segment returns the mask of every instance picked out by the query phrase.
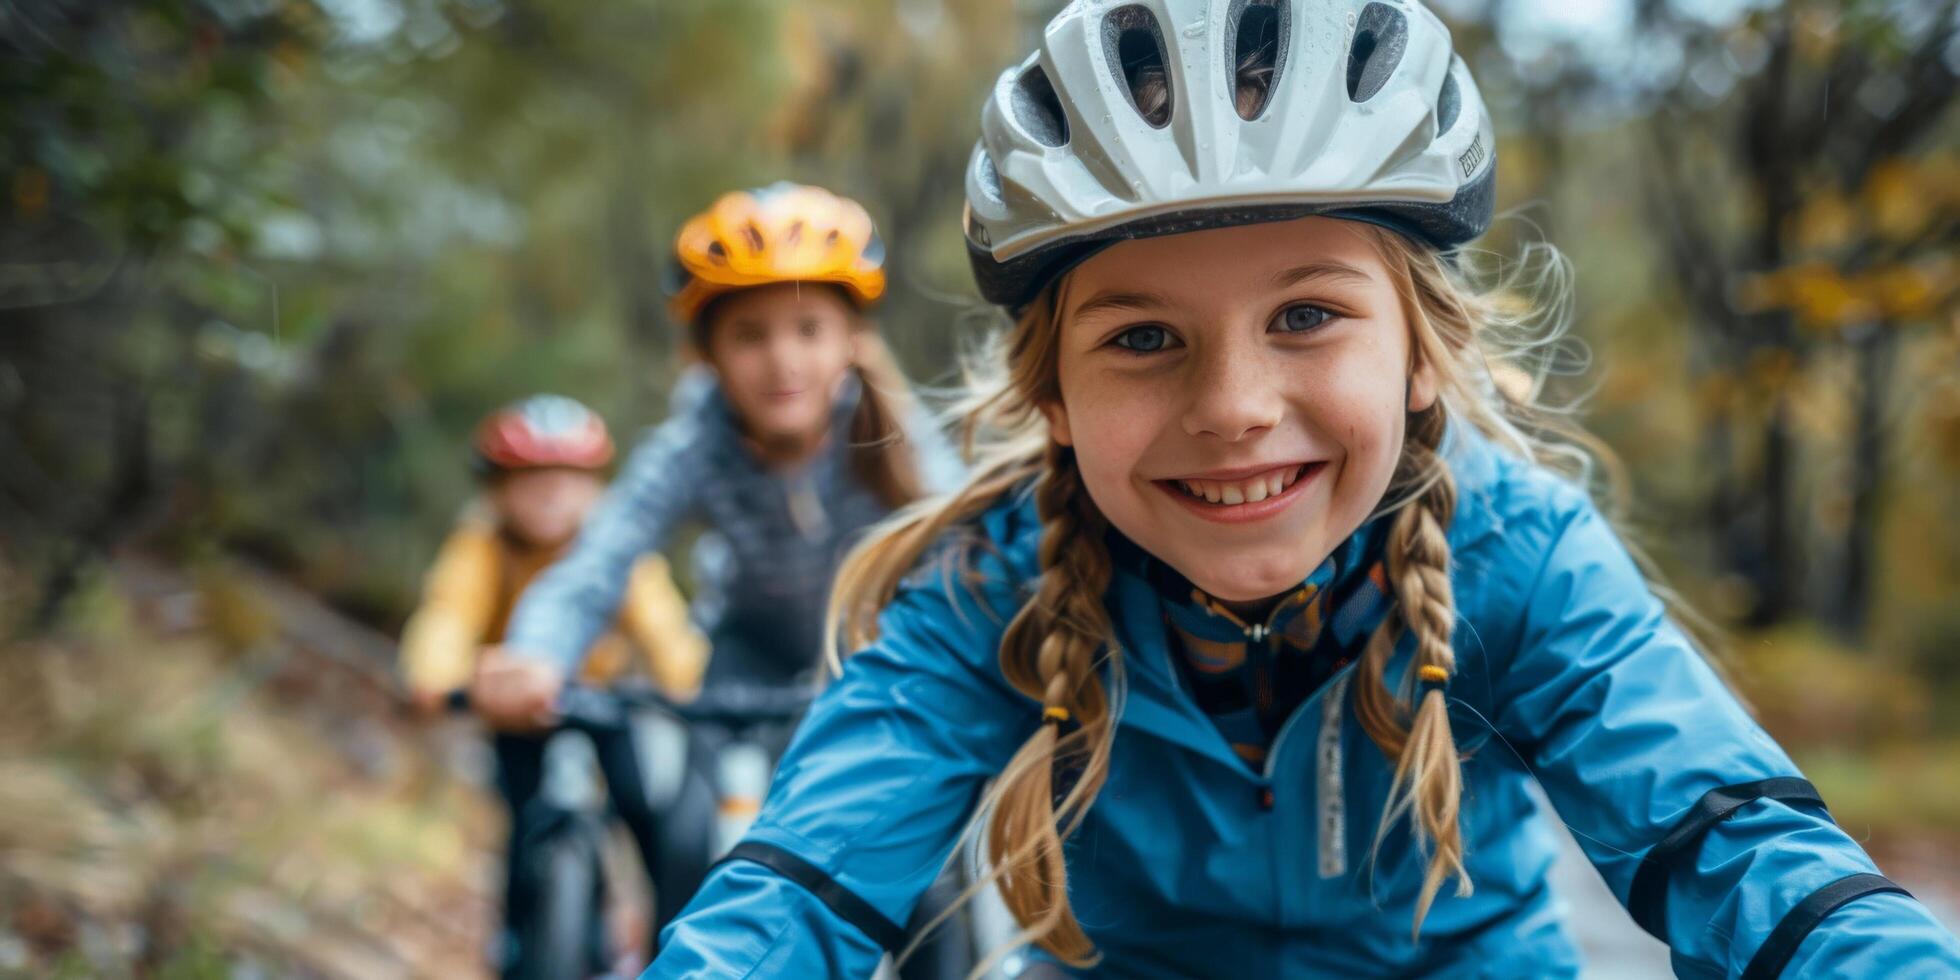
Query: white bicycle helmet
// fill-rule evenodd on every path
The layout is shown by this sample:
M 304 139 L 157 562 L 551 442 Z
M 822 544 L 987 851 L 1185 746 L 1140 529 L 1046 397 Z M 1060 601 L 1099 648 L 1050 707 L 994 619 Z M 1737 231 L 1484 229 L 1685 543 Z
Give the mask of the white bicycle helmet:
M 1114 241 L 1319 214 L 1371 221 L 1444 251 L 1476 238 L 1489 226 L 1494 204 L 1495 138 L 1491 117 L 1443 22 L 1414 0 L 1075 0 L 1047 25 L 1039 50 L 1001 75 L 983 109 L 982 133 L 967 170 L 966 242 L 980 291 L 987 300 L 1019 311 L 1065 271 Z M 1242 115 L 1236 97 L 1241 65 L 1269 75 L 1264 98 Z M 1167 82 L 1169 103 L 1146 116 L 1133 93 L 1146 72 Z

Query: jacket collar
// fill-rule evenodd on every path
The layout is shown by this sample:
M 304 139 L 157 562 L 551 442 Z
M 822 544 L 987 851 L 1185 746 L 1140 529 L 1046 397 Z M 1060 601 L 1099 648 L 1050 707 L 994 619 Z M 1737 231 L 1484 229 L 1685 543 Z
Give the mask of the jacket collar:
M 1453 549 L 1461 549 L 1503 528 L 1493 499 L 1502 476 L 1499 447 L 1471 424 L 1457 421 L 1448 427 L 1440 451 L 1456 483 L 1457 501 L 1448 533 Z
M 1194 637 L 1219 642 L 1243 642 L 1284 631 L 1313 605 L 1316 598 L 1350 580 L 1378 556 L 1387 524 L 1379 518 L 1369 520 L 1340 545 L 1269 611 L 1263 622 L 1249 622 L 1190 582 L 1179 572 L 1111 528 L 1108 545 L 1114 564 L 1130 570 L 1150 586 L 1177 628 Z

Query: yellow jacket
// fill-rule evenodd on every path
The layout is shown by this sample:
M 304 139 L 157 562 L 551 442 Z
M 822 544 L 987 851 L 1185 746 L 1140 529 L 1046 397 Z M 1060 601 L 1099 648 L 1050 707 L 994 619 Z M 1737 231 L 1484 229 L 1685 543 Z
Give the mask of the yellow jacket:
M 560 557 L 564 550 L 527 549 L 514 544 L 483 518 L 466 517 L 449 536 L 425 579 L 422 602 L 403 630 L 400 657 L 405 680 L 414 691 L 439 694 L 467 686 L 481 648 L 501 641 L 513 607 L 534 576 Z M 650 552 L 633 565 L 615 629 L 596 640 L 579 673 L 582 683 L 605 686 L 627 670 L 633 646 L 643 654 L 650 678 L 671 697 L 686 698 L 698 691 L 708 656 L 708 643 L 689 620 L 687 607 L 662 556 Z

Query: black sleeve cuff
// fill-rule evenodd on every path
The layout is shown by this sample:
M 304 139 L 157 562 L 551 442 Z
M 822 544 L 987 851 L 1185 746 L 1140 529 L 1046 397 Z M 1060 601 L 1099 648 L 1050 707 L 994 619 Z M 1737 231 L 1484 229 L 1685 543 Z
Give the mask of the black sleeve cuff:
M 906 939 L 905 931 L 863 899 L 841 885 L 813 864 L 777 846 L 754 841 L 744 841 L 733 848 L 719 863 L 743 860 L 761 865 L 804 888 L 821 901 L 836 915 L 855 926 L 887 951 L 897 951 L 904 947 Z
M 1780 975 L 1803 941 L 1824 919 L 1849 902 L 1870 894 L 1892 892 L 1910 896 L 1909 892 L 1879 874 L 1855 874 L 1823 886 L 1792 908 L 1772 931 L 1741 974 L 1742 980 L 1773 980 Z

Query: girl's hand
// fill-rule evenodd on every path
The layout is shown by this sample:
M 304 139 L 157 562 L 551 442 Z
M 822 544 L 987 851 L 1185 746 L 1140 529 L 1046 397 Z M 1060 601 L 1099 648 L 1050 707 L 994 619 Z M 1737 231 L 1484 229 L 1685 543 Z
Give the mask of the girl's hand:
M 426 721 L 440 716 L 445 711 L 446 692 L 419 688 L 409 690 L 408 699 L 411 710 L 417 718 Z
M 552 727 L 557 721 L 555 707 L 564 679 L 561 669 L 543 658 L 515 654 L 502 647 L 491 647 L 479 658 L 470 692 L 472 705 L 477 714 L 493 727 L 503 731 L 516 732 L 538 731 Z

